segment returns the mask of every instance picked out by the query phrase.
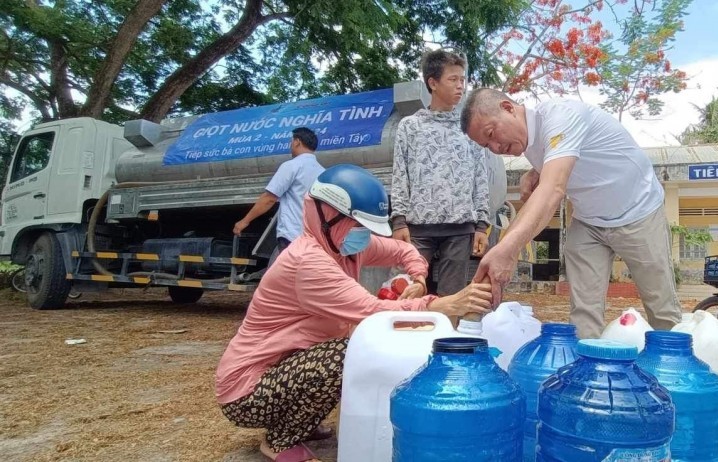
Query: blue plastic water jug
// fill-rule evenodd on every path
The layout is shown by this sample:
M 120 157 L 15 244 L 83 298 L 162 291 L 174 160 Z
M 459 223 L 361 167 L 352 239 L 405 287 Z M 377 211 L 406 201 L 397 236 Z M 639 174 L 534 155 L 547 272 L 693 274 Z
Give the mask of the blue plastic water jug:
M 579 341 L 577 348 L 578 360 L 563 367 L 545 381 L 539 389 L 538 402 L 537 461 L 566 462 L 626 462 L 641 461 L 661 462 L 670 460 L 670 443 L 674 428 L 675 410 L 668 392 L 653 376 L 640 369 L 635 363 L 637 347 L 609 340 L 592 339 Z
M 535 461 L 536 429 L 538 421 L 537 412 L 537 399 L 539 387 L 548 377 L 556 372 L 559 368 L 571 363 L 577 359 L 576 347 L 578 340 L 575 326 L 571 324 L 553 323 L 546 323 L 541 326 L 541 335 L 524 345 L 517 351 L 510 364 L 508 370 L 509 375 L 519 384 L 526 397 L 526 421 L 524 425 L 524 462 Z
M 692 336 L 686 333 L 663 331 L 651 331 L 646 333 L 646 346 L 636 361 L 639 367 L 655 376 L 661 384 L 669 391 L 676 409 L 676 424 L 675 431 L 671 444 L 671 452 L 672 460 L 678 462 L 718 462 L 718 375 L 710 371 L 709 366 L 694 356 L 692 345 Z
M 491 358 L 486 339 L 457 337 L 436 339 L 427 363 L 395 388 L 390 399 L 390 418 L 393 428 L 393 462 L 480 462 L 485 461 L 520 462 L 522 456 L 523 424 L 525 417 L 525 398 L 519 387 Z

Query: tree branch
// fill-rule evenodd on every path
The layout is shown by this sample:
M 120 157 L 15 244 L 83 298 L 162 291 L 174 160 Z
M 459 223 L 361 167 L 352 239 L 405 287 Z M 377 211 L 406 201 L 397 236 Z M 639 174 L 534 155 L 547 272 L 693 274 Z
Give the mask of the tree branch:
M 87 100 L 80 112 L 83 115 L 100 119 L 107 104 L 113 86 L 128 55 L 148 21 L 159 12 L 166 0 L 141 0 L 134 7 L 120 27 L 109 49 L 101 67 L 95 75 L 89 91 Z
M 120 106 L 114 103 L 110 103 L 110 108 L 114 111 L 118 113 L 122 114 L 127 117 L 128 120 L 136 119 L 140 119 L 140 114 L 138 112 L 127 109 Z
M 164 118 L 179 97 L 185 91 L 217 62 L 222 58 L 238 48 L 258 27 L 268 22 L 288 16 L 288 13 L 277 13 L 261 16 L 262 0 L 247 0 L 242 16 L 237 24 L 229 31 L 220 37 L 168 77 L 160 88 L 150 99 L 142 110 L 141 115 L 145 119 L 157 122 Z
M 37 95 L 29 89 L 15 82 L 15 80 L 5 74 L 0 77 L 0 83 L 21 93 L 28 97 L 33 103 L 36 108 L 41 114 L 42 118 L 45 120 L 51 120 L 53 119 L 46 105 L 46 100 L 43 98 Z

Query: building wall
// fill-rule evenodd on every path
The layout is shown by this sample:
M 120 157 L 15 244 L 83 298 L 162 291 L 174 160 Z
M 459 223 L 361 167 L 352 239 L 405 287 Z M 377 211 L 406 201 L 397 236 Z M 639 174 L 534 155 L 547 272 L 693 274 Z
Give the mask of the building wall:
M 718 239 L 718 181 L 692 183 L 685 181 L 665 182 L 664 187 L 666 196 L 665 205 L 666 214 L 669 224 L 678 224 L 691 228 L 707 228 L 713 231 Z M 674 236 L 672 252 L 674 260 L 678 265 L 683 278 L 683 282 L 692 283 L 698 283 L 702 281 L 703 259 L 680 259 L 680 240 L 679 236 Z M 630 274 L 624 262 L 617 258 L 613 266 L 612 281 L 619 282 L 625 282 L 630 281 Z M 718 240 L 706 244 L 706 255 L 718 255 Z M 513 205 L 519 211 L 523 204 L 520 200 L 516 200 L 515 188 L 509 188 Z M 557 212 L 551 220 L 547 228 L 560 229 L 560 222 Z M 570 224 L 571 206 L 568 200 L 565 212 L 567 216 L 567 225 Z

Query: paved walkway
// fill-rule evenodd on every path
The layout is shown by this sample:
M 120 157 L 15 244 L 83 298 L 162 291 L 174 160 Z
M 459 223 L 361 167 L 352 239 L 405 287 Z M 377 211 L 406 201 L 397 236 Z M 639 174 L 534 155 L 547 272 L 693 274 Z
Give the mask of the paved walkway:
M 718 293 L 718 289 L 712 286 L 705 284 L 683 284 L 678 287 L 677 292 L 679 299 L 683 300 L 692 299 L 698 300 L 702 300 L 714 294 L 714 293 Z

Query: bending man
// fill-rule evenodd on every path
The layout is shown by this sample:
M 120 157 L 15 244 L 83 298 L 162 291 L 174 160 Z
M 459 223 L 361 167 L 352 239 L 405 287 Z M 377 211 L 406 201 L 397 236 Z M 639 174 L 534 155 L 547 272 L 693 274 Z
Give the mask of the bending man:
M 462 128 L 473 140 L 497 154 L 516 156 L 524 154 L 533 167 L 520 178 L 520 190 L 524 205 L 502 240 L 483 257 L 474 280 L 489 276 L 496 301 L 500 299 L 500 291 L 509 281 L 516 267 L 519 250 L 539 233 L 549 222 L 564 196 L 568 195 L 573 207 L 573 216 L 567 234 L 564 256 L 571 297 L 570 321 L 577 326 L 579 336 L 583 338 L 599 337 L 604 327 L 605 299 L 615 253 L 622 257 L 636 283 L 651 325 L 656 329 L 669 329 L 681 320 L 681 308 L 676 295 L 671 253 L 671 236 L 664 210 L 664 190 L 655 175 L 651 161 L 619 122 L 603 110 L 579 101 L 556 99 L 541 103 L 533 110 L 516 103 L 500 91 L 485 88 L 472 91 L 462 114 Z

